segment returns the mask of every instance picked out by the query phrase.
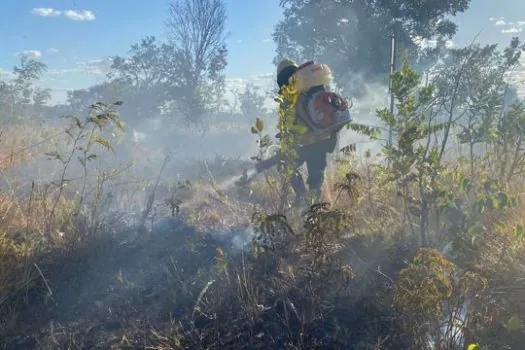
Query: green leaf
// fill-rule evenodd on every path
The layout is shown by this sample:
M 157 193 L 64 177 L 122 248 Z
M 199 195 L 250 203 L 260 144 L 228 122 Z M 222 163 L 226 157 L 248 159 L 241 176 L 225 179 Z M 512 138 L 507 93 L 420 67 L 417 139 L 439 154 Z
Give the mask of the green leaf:
M 112 149 L 111 143 L 107 140 L 98 137 L 93 141 L 96 143 L 101 145 L 108 150 L 114 152 L 113 147 Z
M 488 206 L 491 209 L 499 209 L 500 207 L 498 198 L 495 196 L 491 196 L 487 198 Z
M 499 207 L 502 208 L 506 208 L 510 207 L 510 200 L 509 196 L 505 193 L 503 192 L 499 192 L 497 195 L 499 203 Z
M 472 187 L 472 183 L 470 179 L 468 178 L 462 178 L 461 182 L 460 183 L 460 190 L 463 192 L 468 193 L 471 191 Z
M 298 124 L 291 126 L 292 131 L 296 132 L 301 135 L 303 135 L 307 133 L 308 132 L 308 128 L 304 125 Z
M 479 350 L 479 344 L 469 344 L 467 348 L 467 350 Z
M 515 236 L 516 237 L 520 239 L 524 237 L 525 237 L 525 229 L 522 225 L 518 225 L 513 229 L 513 233 Z
M 508 320 L 506 327 L 508 331 L 516 331 L 521 329 L 521 322 L 519 316 L 515 315 Z
M 70 116 L 71 118 L 74 122 L 76 126 L 80 129 L 82 129 L 82 127 L 83 127 L 81 122 L 79 118 L 75 116 Z
M 258 132 L 262 132 L 264 129 L 264 121 L 262 119 L 258 118 L 256 118 L 255 127 L 256 128 Z
M 487 209 L 486 200 L 482 198 L 477 200 L 474 205 L 474 209 L 475 207 L 477 211 L 479 213 L 484 213 L 486 210 Z
M 353 123 L 349 123 L 348 125 L 347 123 L 347 128 L 352 130 L 356 132 L 367 136 L 371 138 L 372 139 L 377 139 L 380 137 L 381 133 L 379 128 L 377 127 L 373 127 L 361 124 Z
M 255 126 L 252 126 L 251 129 L 251 133 L 254 134 L 258 134 L 259 132 Z
M 382 109 L 378 109 L 376 112 L 377 116 L 388 126 L 393 126 L 396 124 L 396 120 L 395 117 L 388 109 L 384 108 Z

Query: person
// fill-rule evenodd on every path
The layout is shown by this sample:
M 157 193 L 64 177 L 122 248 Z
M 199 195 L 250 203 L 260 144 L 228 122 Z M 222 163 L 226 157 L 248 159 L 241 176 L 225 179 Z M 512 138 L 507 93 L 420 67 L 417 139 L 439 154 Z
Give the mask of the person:
M 316 200 L 320 200 L 324 181 L 328 155 L 333 153 L 338 143 L 338 132 L 333 132 L 326 136 L 305 140 L 297 144 L 297 155 L 294 174 L 291 180 L 291 185 L 295 192 L 298 200 L 305 198 L 307 191 L 304 180 L 299 169 L 305 162 L 308 174 L 306 183 L 311 196 Z M 285 59 L 279 63 L 277 70 L 277 83 L 280 92 L 284 86 L 290 85 L 290 78 L 301 68 L 293 60 Z

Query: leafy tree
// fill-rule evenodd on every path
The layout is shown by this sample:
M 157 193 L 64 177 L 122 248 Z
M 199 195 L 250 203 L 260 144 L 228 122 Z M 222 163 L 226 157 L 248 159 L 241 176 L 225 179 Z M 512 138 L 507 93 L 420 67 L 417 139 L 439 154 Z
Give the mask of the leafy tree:
M 502 52 L 497 49 L 497 45 L 487 45 L 483 47 L 479 45 L 471 45 L 465 48 L 451 50 L 449 57 L 437 70 L 436 78 L 433 82 L 437 87 L 442 117 L 447 121 L 440 151 L 440 159 L 444 155 L 450 134 L 455 126 L 458 130 L 458 136 L 460 143 L 468 145 L 469 159 L 471 171 L 471 177 L 474 182 L 476 177 L 475 170 L 477 163 L 476 146 L 489 144 L 498 141 L 497 126 L 506 113 L 511 102 L 514 98 L 508 84 L 509 76 L 518 64 L 523 46 L 517 38 L 513 38 L 507 48 Z
M 394 115 L 387 109 L 378 110 L 378 117 L 396 134 L 396 142 L 385 147 L 383 151 L 390 166 L 384 170 L 391 173 L 390 181 L 396 181 L 400 192 L 404 198 L 407 217 L 410 221 L 411 214 L 416 213 L 419 219 L 420 239 L 423 245 L 428 244 L 428 234 L 429 208 L 431 204 L 431 197 L 436 178 L 441 166 L 438 156 L 438 148 L 431 143 L 431 136 L 443 127 L 443 123 L 436 123 L 432 107 L 436 103 L 435 86 L 431 85 L 421 86 L 421 77 L 409 65 L 406 58 L 402 69 L 393 75 L 392 90 L 396 100 L 398 112 Z
M 496 128 L 497 139 L 494 143 L 494 159 L 500 161 L 499 168 L 499 180 L 509 182 L 513 177 L 525 173 L 525 139 L 524 135 L 525 129 L 525 101 L 511 105 L 509 110 L 497 121 Z
M 154 36 L 147 36 L 138 43 L 131 46 L 129 59 L 117 56 L 113 58 L 111 68 L 110 77 L 121 79 L 133 86 L 140 88 L 149 88 L 158 84 L 167 82 L 169 74 L 175 76 L 172 72 L 178 68 L 173 66 L 174 61 L 169 58 L 174 54 L 173 48 L 166 44 L 159 44 Z
M 128 57 L 114 56 L 109 76 L 111 84 L 103 84 L 93 91 L 80 92 L 76 95 L 100 93 L 96 96 L 90 96 L 90 100 L 107 100 L 99 95 L 103 91 L 102 96 L 115 87 L 119 92 L 119 98 L 128 102 L 121 113 L 133 121 L 146 119 L 162 113 L 181 114 L 185 121 L 198 123 L 207 115 L 216 110 L 222 99 L 224 92 L 224 78 L 223 71 L 226 66 L 227 49 L 224 42 L 224 29 L 226 17 L 225 6 L 221 0 L 178 0 L 171 3 L 169 15 L 166 25 L 169 34 L 167 43 L 159 43 L 154 36 L 146 36 L 139 43 L 132 45 Z
M 104 82 L 104 83 L 91 86 L 85 89 L 71 90 L 67 92 L 67 103 L 69 108 L 72 113 L 86 113 L 90 111 L 89 107 L 99 101 L 109 100 L 112 94 L 113 90 L 113 83 Z
M 49 88 L 42 88 L 36 87 L 33 91 L 32 101 L 35 106 L 42 106 L 46 104 L 51 98 L 51 93 Z
M 126 102 L 121 111 L 127 123 L 131 124 L 151 118 L 176 104 L 182 91 L 183 80 L 180 76 L 183 66 L 173 46 L 163 43 L 159 43 L 154 36 L 147 36 L 139 42 L 131 46 L 128 57 L 114 56 L 108 75 L 109 81 L 84 89 L 78 90 L 68 93 L 68 103 L 74 112 L 87 112 L 86 108 L 98 101 L 107 101 L 122 100 Z
M 7 114 L 3 117 L 11 118 L 19 116 L 25 116 L 26 112 L 26 107 L 33 102 L 38 105 L 44 105 L 51 97 L 49 89 L 43 89 L 34 86 L 34 83 L 39 80 L 46 71 L 47 67 L 44 63 L 25 57 L 22 57 L 19 65 L 13 68 L 13 72 L 14 78 L 9 81 L 0 83 L 0 100 L 7 108 L 2 111 Z
M 251 117 L 256 116 L 260 116 L 266 114 L 267 110 L 265 106 L 265 95 L 261 92 L 261 88 L 252 84 L 248 84 L 243 92 L 239 95 L 240 109 L 243 116 Z
M 218 105 L 222 100 L 225 82 L 224 71 L 226 67 L 227 50 L 225 42 L 225 24 L 227 17 L 225 4 L 223 0 L 175 0 L 170 3 L 170 11 L 166 26 L 168 30 L 168 42 L 174 49 L 174 58 L 180 66 L 177 72 L 180 85 L 178 108 L 188 122 L 200 122 L 205 115 L 217 109 Z
M 298 61 L 317 60 L 325 62 L 331 66 L 335 74 L 335 81 L 339 86 L 350 90 L 357 95 L 363 86 L 350 86 L 356 75 L 362 74 L 369 81 L 381 74 L 387 76 L 390 59 L 390 35 L 395 32 L 397 45 L 413 59 L 421 53 L 422 64 L 445 48 L 445 42 L 455 34 L 457 26 L 445 17 L 465 11 L 468 7 L 469 0 L 422 1 L 412 0 L 376 1 L 326 0 L 313 1 L 303 0 L 281 0 L 281 5 L 284 9 L 284 19 L 276 25 L 273 36 L 277 46 L 276 63 L 286 56 Z M 437 47 L 421 51 L 417 41 L 425 39 L 437 41 Z
M 126 58 L 118 56 L 114 57 L 108 76 L 111 80 L 111 84 L 102 84 L 91 94 L 97 92 L 105 94 L 118 92 L 127 103 L 122 113 L 133 121 L 152 117 L 158 114 L 162 108 L 176 99 L 180 92 L 181 79 L 179 78 L 182 64 L 173 47 L 165 43 L 159 44 L 152 35 L 144 38 L 138 43 L 131 46 L 130 57 Z M 98 101 L 102 100 L 101 96 L 91 97 Z

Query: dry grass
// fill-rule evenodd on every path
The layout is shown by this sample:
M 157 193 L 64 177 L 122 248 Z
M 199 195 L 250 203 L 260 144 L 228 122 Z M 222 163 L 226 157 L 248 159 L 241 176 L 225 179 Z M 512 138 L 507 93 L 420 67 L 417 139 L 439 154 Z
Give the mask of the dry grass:
M 55 215 L 50 219 L 49 212 L 56 199 L 57 189 L 43 185 L 5 187 L 0 197 L 0 334 L 4 349 L 84 349 L 101 348 L 124 349 L 344 349 L 428 349 L 428 335 L 441 339 L 438 350 L 463 348 L 435 335 L 466 300 L 471 304 L 466 321 L 458 322 L 467 343 L 480 343 L 480 349 L 519 349 L 525 340 L 525 333 L 520 320 L 525 319 L 525 244 L 512 232 L 517 225 L 523 225 L 524 207 L 487 211 L 480 216 L 484 224 L 470 243 L 435 213 L 431 216 L 432 249 L 420 251 L 403 209 L 404 203 L 393 186 L 382 186 L 379 181 L 382 175 L 365 160 L 349 158 L 347 162 L 336 163 L 328 172 L 323 198 L 333 206 L 293 207 L 284 216 L 274 215 L 281 196 L 276 175 L 260 179 L 251 184 L 248 192 L 234 188 L 222 191 L 215 186 L 233 174 L 222 167 L 208 166 L 209 176 L 194 181 L 190 192 L 172 192 L 175 183 L 163 183 L 157 189 L 153 209 L 147 219 L 154 227 L 139 241 L 128 245 L 124 237 L 137 235 L 133 227 L 108 220 L 112 214 L 100 204 L 88 201 L 82 211 L 76 211 L 78 181 L 59 199 Z M 116 206 L 123 207 L 119 201 L 137 201 L 137 183 L 117 191 Z M 525 184 L 518 180 L 507 185 L 512 194 L 525 192 Z M 452 254 L 442 254 L 438 251 L 448 242 L 456 242 Z M 454 177 L 444 174 L 441 180 L 444 186 L 454 186 Z M 14 172 L 21 163 L 10 163 L 3 173 Z M 253 240 L 243 248 L 238 243 L 248 239 Z M 35 160 L 22 158 L 22 166 Z M 452 257 L 461 250 L 461 258 Z

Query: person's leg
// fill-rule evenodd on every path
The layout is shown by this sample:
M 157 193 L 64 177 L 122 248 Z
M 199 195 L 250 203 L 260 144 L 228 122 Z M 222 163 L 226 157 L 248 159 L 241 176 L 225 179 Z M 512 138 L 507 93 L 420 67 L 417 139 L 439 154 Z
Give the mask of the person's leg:
M 310 191 L 316 200 L 320 199 L 322 187 L 324 180 L 324 175 L 327 165 L 327 155 L 334 150 L 336 139 L 329 139 L 313 145 L 309 146 L 308 156 L 306 156 L 306 161 L 308 173 L 308 178 L 307 182 Z
M 304 196 L 306 192 L 306 188 L 303 177 L 300 172 L 296 169 L 292 178 L 291 179 L 291 185 L 295 193 L 297 198 L 303 197 Z
M 302 154 L 298 152 L 298 159 L 296 160 L 294 173 L 290 181 L 291 181 L 291 185 L 295 193 L 297 198 L 299 198 L 303 197 L 306 193 L 306 188 L 304 180 L 302 175 L 299 171 L 300 166 L 304 163 L 305 159 L 304 159 Z
M 322 187 L 324 179 L 324 172 L 327 164 L 326 159 L 326 153 L 322 150 L 317 150 L 312 153 L 306 162 L 307 166 L 308 174 L 307 184 L 311 193 L 315 198 L 316 200 L 320 198 L 321 192 Z

